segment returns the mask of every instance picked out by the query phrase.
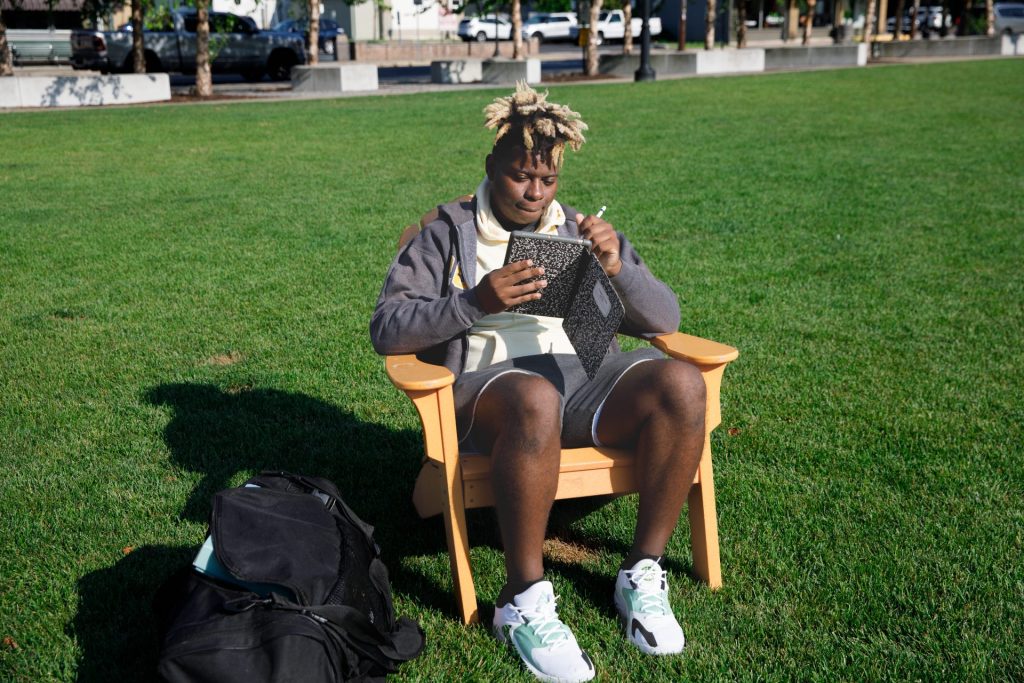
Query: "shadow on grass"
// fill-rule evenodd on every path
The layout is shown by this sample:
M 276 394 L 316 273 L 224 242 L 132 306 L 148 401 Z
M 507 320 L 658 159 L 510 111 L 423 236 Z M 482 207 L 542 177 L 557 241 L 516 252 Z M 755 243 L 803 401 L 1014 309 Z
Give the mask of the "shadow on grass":
M 96 683 L 114 681 L 142 681 L 159 680 L 155 668 L 159 648 L 158 629 L 151 605 L 159 586 L 175 571 L 191 559 L 195 552 L 193 547 L 147 546 L 135 550 L 111 567 L 89 573 L 78 581 L 79 608 L 69 629 L 76 639 L 81 652 L 77 680 L 84 683 Z
M 348 411 L 309 396 L 270 389 L 242 388 L 226 391 L 211 385 L 181 383 L 156 386 L 145 396 L 151 404 L 171 406 L 173 414 L 163 433 L 174 464 L 203 476 L 180 512 L 183 519 L 206 523 L 213 494 L 260 470 L 285 470 L 329 479 L 337 484 L 348 505 L 374 528 L 394 589 L 415 597 L 417 604 L 449 614 L 454 612 L 453 596 L 432 577 L 403 568 L 402 558 L 415 555 L 434 555 L 447 552 L 443 532 L 436 520 L 419 520 L 411 503 L 411 491 L 419 468 L 422 443 L 419 431 L 398 431 L 360 420 Z M 112 566 L 89 574 L 79 581 L 80 608 L 70 628 L 82 649 L 79 681 L 147 680 L 154 677 L 159 637 L 150 605 L 157 589 L 173 572 L 190 561 L 197 548 L 142 547 Z

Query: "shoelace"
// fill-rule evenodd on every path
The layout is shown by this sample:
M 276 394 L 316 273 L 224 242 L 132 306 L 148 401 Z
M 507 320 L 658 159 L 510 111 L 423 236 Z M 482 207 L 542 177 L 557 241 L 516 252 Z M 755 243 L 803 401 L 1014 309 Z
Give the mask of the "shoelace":
M 625 571 L 626 577 L 636 584 L 640 607 L 640 611 L 645 614 L 666 614 L 666 602 L 662 588 L 665 583 L 667 572 L 656 565 L 650 564 L 634 571 Z
M 534 630 L 544 646 L 555 646 L 568 640 L 567 628 L 560 620 L 557 614 L 556 606 L 557 596 L 553 599 L 544 601 L 533 606 L 524 607 L 512 606 Z

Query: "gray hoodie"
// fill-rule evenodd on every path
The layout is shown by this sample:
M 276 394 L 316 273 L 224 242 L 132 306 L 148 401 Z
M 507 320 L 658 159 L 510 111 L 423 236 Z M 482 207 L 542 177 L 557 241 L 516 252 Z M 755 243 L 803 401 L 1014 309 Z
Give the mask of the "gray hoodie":
M 461 272 L 464 283 L 476 283 L 476 252 L 475 199 L 439 206 L 439 217 L 427 225 L 399 251 L 389 270 L 370 323 L 371 340 L 376 351 L 384 355 L 414 353 L 423 361 L 446 366 L 458 377 L 464 366 L 468 347 L 467 332 L 473 324 L 486 315 L 472 288 L 461 288 L 456 273 Z M 625 316 L 619 332 L 646 338 L 677 331 L 680 320 L 679 308 L 674 292 L 652 275 L 626 238 L 619 232 L 621 270 L 611 281 L 625 308 Z M 578 237 L 575 209 L 562 205 L 567 220 L 557 229 L 560 235 Z M 613 341 L 611 351 L 618 352 L 617 344 Z

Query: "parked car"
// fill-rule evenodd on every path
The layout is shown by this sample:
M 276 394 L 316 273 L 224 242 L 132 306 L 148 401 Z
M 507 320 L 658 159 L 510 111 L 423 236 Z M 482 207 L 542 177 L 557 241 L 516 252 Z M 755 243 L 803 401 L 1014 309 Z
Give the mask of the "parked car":
M 921 31 L 941 31 L 943 26 L 943 8 L 940 6 L 921 6 L 918 11 L 917 16 L 917 29 Z M 909 33 L 911 28 L 911 16 L 913 8 L 907 10 L 903 18 L 901 25 L 901 32 Z M 895 31 L 895 17 L 889 17 L 887 20 L 887 31 L 891 33 Z M 945 27 L 948 29 L 952 26 L 952 17 L 948 15 L 946 17 Z
M 909 13 L 907 13 L 903 16 L 900 29 L 902 33 L 909 33 L 911 28 L 911 17 Z M 890 33 L 894 33 L 896 28 L 896 17 L 889 17 L 887 20 L 887 31 Z
M 251 80 L 260 80 L 266 73 L 274 80 L 288 80 L 292 66 L 307 62 L 303 37 L 293 34 L 259 30 L 252 18 L 228 13 L 210 12 L 212 72 L 240 74 Z M 194 73 L 196 69 L 196 45 L 197 13 L 190 8 L 170 12 L 165 26 L 158 30 L 144 30 L 144 47 L 147 72 L 169 72 Z M 103 32 L 83 29 L 71 33 L 72 65 L 74 69 L 98 70 L 104 73 L 133 71 L 132 36 L 130 31 Z
M 994 5 L 995 23 L 995 30 L 997 34 L 1004 34 L 1012 35 L 1024 32 L 1024 3 L 1003 3 Z
M 475 40 L 479 42 L 487 40 L 495 40 L 495 32 L 498 40 L 507 40 L 511 38 L 512 32 L 512 26 L 510 22 L 501 17 L 490 16 L 492 17 L 472 17 L 463 19 L 459 24 L 458 34 L 461 39 L 465 41 Z
M 621 10 L 600 11 L 597 25 L 595 29 L 598 45 L 605 41 L 623 40 L 625 33 L 625 16 Z M 662 30 L 661 17 L 653 16 L 649 18 L 650 33 L 652 37 L 660 34 Z M 642 27 L 642 18 L 634 16 L 631 22 L 631 33 L 634 38 L 640 38 Z M 573 40 L 577 39 L 579 34 L 579 27 L 573 27 Z
M 345 35 L 344 29 L 334 20 L 321 17 L 318 23 L 318 40 L 319 50 L 329 55 L 335 55 L 336 41 Z M 308 19 L 290 19 L 279 23 L 272 28 L 275 32 L 296 33 L 301 34 L 305 43 L 308 43 Z
M 551 42 L 560 41 L 568 41 L 572 39 L 572 29 L 578 26 L 577 15 L 572 12 L 558 12 L 554 13 L 540 13 L 530 16 L 523 25 L 522 34 L 524 39 L 535 38 L 539 40 Z

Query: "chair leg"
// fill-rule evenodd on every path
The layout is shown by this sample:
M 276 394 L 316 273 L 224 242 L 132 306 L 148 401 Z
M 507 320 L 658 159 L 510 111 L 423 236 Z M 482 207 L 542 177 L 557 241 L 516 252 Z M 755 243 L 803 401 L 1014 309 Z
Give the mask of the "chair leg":
M 700 481 L 692 486 L 688 496 L 688 511 L 691 533 L 691 545 L 695 572 L 713 590 L 720 588 L 722 584 L 714 484 L 710 445 L 710 433 L 706 437 L 703 454 L 699 467 Z
M 476 623 L 479 619 L 474 583 L 471 571 L 466 521 L 464 508 L 455 506 L 450 499 L 443 515 L 454 589 L 459 615 L 464 624 Z

